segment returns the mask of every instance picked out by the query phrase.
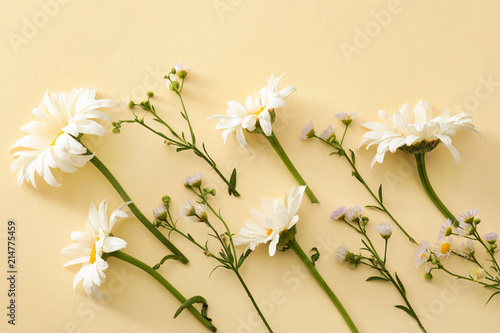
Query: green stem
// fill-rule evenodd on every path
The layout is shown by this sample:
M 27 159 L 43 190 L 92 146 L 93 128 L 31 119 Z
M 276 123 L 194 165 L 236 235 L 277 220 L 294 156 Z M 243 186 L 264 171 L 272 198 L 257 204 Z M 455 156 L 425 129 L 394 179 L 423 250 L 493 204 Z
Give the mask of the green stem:
M 178 249 L 150 222 L 133 202 L 128 205 L 128 206 L 133 213 L 144 226 L 163 244 L 174 254 L 179 257 L 180 261 L 185 264 L 189 261 L 182 252 Z M 125 202 L 132 200 L 118 181 L 106 166 L 95 156 L 90 160 L 95 167 L 102 173 L 115 189 L 121 197 Z M 87 149 L 89 154 L 91 152 Z
M 256 310 L 270 333 L 274 333 L 273 332 L 271 328 L 258 306 L 250 291 L 249 290 L 244 281 L 239 273 L 238 269 L 234 268 L 233 270 L 236 275 L 238 278 L 241 284 L 245 290 L 253 305 Z
M 272 132 L 270 136 L 266 136 L 264 133 L 264 136 L 269 142 L 290 172 L 297 182 L 301 185 L 305 185 L 307 186 L 305 191 L 307 195 L 312 203 L 318 203 L 318 200 L 310 188 L 302 177 L 297 170 L 289 158 L 273 132 Z
M 333 292 L 320 274 L 313 263 L 302 249 L 294 237 L 287 245 L 292 249 L 305 265 L 318 283 L 328 296 L 335 306 L 345 321 L 351 332 L 358 332 L 357 328 L 340 301 Z
M 452 223 L 456 224 L 456 220 L 454 215 L 449 211 L 439 198 L 433 189 L 428 178 L 425 165 L 425 153 L 415 154 L 417 165 L 418 172 L 423 186 L 431 200 L 444 216 L 452 221 Z
M 185 303 L 187 299 L 172 285 L 161 275 L 159 273 L 143 262 L 121 251 L 117 251 L 109 254 L 114 257 L 129 263 L 144 271 L 150 275 L 166 288 L 181 304 Z M 201 322 L 201 323 L 211 331 L 215 332 L 217 329 L 214 325 L 195 308 L 191 305 L 186 308 Z

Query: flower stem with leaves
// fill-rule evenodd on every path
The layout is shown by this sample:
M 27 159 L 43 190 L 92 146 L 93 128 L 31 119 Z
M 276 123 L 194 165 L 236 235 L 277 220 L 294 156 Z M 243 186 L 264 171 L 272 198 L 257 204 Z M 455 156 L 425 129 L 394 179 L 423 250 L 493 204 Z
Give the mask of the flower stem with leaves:
M 198 321 L 211 331 L 215 332 L 218 329 L 211 323 L 211 319 L 207 315 L 208 303 L 202 296 L 195 296 L 189 299 L 187 299 L 159 273 L 148 265 L 141 261 L 121 251 L 117 251 L 109 254 L 109 256 L 122 260 L 146 272 L 156 280 L 176 298 L 182 304 L 173 317 L 175 318 L 185 309 L 192 313 Z M 201 312 L 196 309 L 192 304 L 201 302 L 202 308 Z
M 208 240 L 203 245 L 195 239 L 192 235 L 184 233 L 178 228 L 176 223 L 173 219 L 169 207 L 170 197 L 166 196 L 163 197 L 163 205 L 156 208 L 155 213 L 156 218 L 155 225 L 166 229 L 170 232 L 174 232 L 180 235 L 202 250 L 207 257 L 217 260 L 218 264 L 214 269 L 223 268 L 233 271 L 250 299 L 253 305 L 269 332 L 273 332 L 264 315 L 257 304 L 249 289 L 239 271 L 239 270 L 251 251 L 242 254 L 238 257 L 233 241 L 233 236 L 227 224 L 219 212 L 214 209 L 208 200 L 210 195 L 215 195 L 215 190 L 201 189 L 201 178 L 195 185 L 185 185 L 197 196 L 199 205 L 197 209 L 190 207 L 186 217 L 196 222 L 203 223 L 211 230 L 209 236 L 217 240 L 221 247 L 219 254 L 215 253 L 209 249 Z M 223 224 L 224 231 L 220 234 L 209 220 L 206 208 Z M 154 268 L 159 268 L 163 261 Z
M 194 154 L 205 161 L 218 175 L 221 179 L 228 187 L 228 191 L 229 195 L 240 196 L 239 192 L 236 189 L 236 169 L 233 169 L 231 176 L 229 180 L 224 176 L 213 159 L 209 154 L 203 142 L 201 149 L 197 146 L 196 137 L 187 111 L 184 102 L 182 95 L 182 90 L 184 85 L 185 75 L 180 76 L 181 83 L 175 79 L 176 70 L 173 67 L 172 71 L 164 78 L 169 82 L 169 88 L 176 93 L 180 101 L 182 108 L 181 115 L 188 125 L 189 131 L 189 140 L 186 136 L 184 132 L 178 133 L 162 118 L 159 116 L 150 100 L 154 96 L 154 92 L 148 92 L 148 99 L 137 104 L 132 101 L 129 102 L 129 108 L 139 107 L 148 113 L 152 115 L 152 119 L 167 128 L 170 134 L 166 134 L 151 127 L 145 121 L 145 117 L 140 118 L 133 112 L 134 119 L 124 120 L 120 120 L 113 123 L 114 128 L 112 133 L 119 134 L 123 123 L 136 123 L 164 139 L 166 144 L 175 146 L 177 152 L 183 151 L 192 150 Z
M 383 212 L 387 215 L 412 243 L 417 244 L 413 237 L 403 228 L 385 206 L 383 202 L 382 185 L 380 183 L 377 194 L 371 189 L 359 172 L 356 165 L 355 153 L 349 148 L 349 155 L 343 147 L 343 142 L 347 132 L 350 122 L 344 123 L 345 127 L 341 141 L 338 141 L 334 133 L 333 126 L 331 131 L 327 132 L 327 134 L 319 136 L 312 132 L 308 138 L 315 138 L 335 149 L 335 151 L 331 154 L 336 154 L 344 158 L 348 162 L 352 169 L 352 174 L 365 188 L 377 203 L 377 205 L 370 205 L 366 206 Z

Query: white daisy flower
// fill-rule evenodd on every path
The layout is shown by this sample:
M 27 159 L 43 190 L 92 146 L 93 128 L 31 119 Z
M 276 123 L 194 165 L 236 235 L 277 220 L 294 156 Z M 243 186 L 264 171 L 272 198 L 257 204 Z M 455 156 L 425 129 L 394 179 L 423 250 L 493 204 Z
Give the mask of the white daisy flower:
M 346 211 L 346 207 L 344 206 L 342 206 L 333 211 L 330 217 L 331 219 L 342 220 L 344 219 Z
M 190 200 L 188 200 L 180 210 L 180 215 L 185 218 L 187 217 L 191 218 L 192 217 L 196 214 L 194 205 L 192 201 Z
M 476 282 L 481 282 L 485 277 L 485 271 L 484 269 L 480 267 L 476 267 L 470 271 L 470 277 Z
M 105 271 L 108 269 L 108 263 L 102 257 L 103 253 L 111 253 L 125 248 L 127 244 L 124 240 L 117 237 L 109 236 L 114 225 L 118 219 L 128 217 L 128 214 L 121 210 L 131 202 L 126 202 L 116 210 L 112 212 L 109 220 L 107 215 L 108 199 L 101 202 L 98 212 L 94 202 L 91 203 L 86 224 L 86 231 L 76 231 L 71 234 L 71 239 L 77 243 L 62 249 L 62 254 L 72 260 L 65 264 L 64 267 L 76 264 L 82 264 L 80 271 L 76 274 L 73 284 L 73 289 L 82 279 L 84 289 L 89 296 L 94 296 L 103 299 L 105 298 L 99 288 L 106 279 Z
M 271 112 L 275 110 L 286 106 L 284 99 L 297 90 L 294 86 L 290 86 L 278 91 L 278 84 L 284 73 L 280 77 L 276 78 L 272 74 L 268 80 L 268 86 L 263 88 L 253 96 L 248 96 L 245 102 L 245 106 L 235 101 L 228 101 L 227 115 L 214 115 L 208 119 L 216 118 L 221 120 L 214 128 L 223 130 L 222 135 L 225 144 L 228 136 L 235 133 L 238 141 L 246 152 L 249 146 L 244 136 L 243 129 L 251 132 L 257 129 L 257 122 L 266 136 L 272 135 L 272 125 Z
M 442 225 L 438 235 L 438 240 L 439 240 L 452 234 L 452 223 L 450 219 L 446 219 L 443 225 Z
M 346 262 L 346 258 L 350 252 L 344 243 L 338 249 L 336 253 L 335 258 L 342 263 Z
M 165 221 L 167 217 L 168 212 L 165 206 L 163 205 L 159 205 L 153 209 L 153 214 L 155 218 L 161 221 Z
M 195 213 L 197 218 L 197 222 L 205 222 L 209 219 L 208 218 L 207 212 L 208 208 L 206 205 L 198 204 L 195 210 Z
M 421 265 L 423 264 L 427 272 L 429 271 L 429 267 L 428 262 L 430 261 L 431 257 L 431 250 L 429 246 L 429 242 L 427 241 L 423 241 L 419 246 L 414 256 L 414 263 L 417 268 Z
M 471 234 L 473 230 L 473 225 L 468 223 L 463 222 L 459 222 L 459 226 L 457 228 L 457 234 L 461 236 L 467 236 Z
M 464 239 L 458 246 L 457 251 L 460 255 L 467 257 L 469 257 L 473 256 L 475 252 L 475 248 L 474 243 L 472 240 L 468 239 Z
M 488 243 L 493 244 L 497 241 L 498 235 L 497 233 L 492 232 L 484 235 L 483 237 Z
M 202 173 L 200 172 L 198 172 L 186 178 L 183 182 L 185 187 L 200 187 L 202 182 Z
M 16 142 L 9 150 L 15 159 L 11 165 L 11 172 L 19 169 L 18 180 L 20 186 L 25 182 L 30 183 L 35 187 L 35 173 L 41 176 L 49 185 L 57 187 L 61 185 L 53 175 L 53 169 L 58 169 L 64 172 L 73 173 L 91 159 L 94 155 L 84 155 L 87 151 L 85 147 L 75 139 L 82 134 L 102 136 L 106 133 L 105 128 L 95 120 L 110 122 L 111 118 L 107 113 L 97 110 L 101 108 L 114 107 L 116 103 L 107 99 L 95 100 L 96 89 L 92 88 L 73 89 L 69 94 L 65 92 L 59 93 L 45 92 L 44 101 L 31 112 L 41 121 L 32 121 L 21 127 L 22 131 L 28 134 Z
M 469 211 L 455 218 L 460 222 L 463 223 L 472 224 L 478 216 L 477 213 L 478 209 L 476 208 L 471 211 Z
M 319 137 L 324 140 L 330 142 L 331 138 L 335 138 L 335 128 L 333 125 L 329 125 L 326 130 L 325 130 L 321 133 L 320 133 Z
M 383 239 L 388 239 L 391 237 L 393 230 L 393 226 L 389 222 L 385 222 L 376 225 L 376 228 L 378 232 Z
M 444 237 L 440 239 L 435 243 L 434 252 L 439 258 L 449 258 L 452 252 L 452 238 L 448 237 Z
M 353 120 L 356 116 L 356 113 L 354 112 L 340 112 L 342 113 L 338 113 L 334 116 L 336 117 L 340 120 L 346 125 L 349 125 Z
M 258 245 L 270 242 L 269 247 L 269 255 L 272 256 L 275 254 L 281 233 L 292 228 L 298 222 L 299 218 L 297 214 L 301 204 L 306 186 L 300 186 L 296 189 L 294 185 L 290 190 L 286 201 L 282 198 L 269 200 L 265 198 L 262 201 L 261 210 L 253 208 L 249 211 L 253 219 L 244 221 L 244 226 L 240 230 L 240 236 L 234 239 L 234 245 L 247 245 L 245 252 L 248 250 L 254 250 Z
M 311 120 L 301 131 L 300 139 L 307 139 L 313 137 L 315 134 L 313 123 Z
M 362 217 L 362 210 L 361 206 L 357 206 L 355 207 L 350 207 L 345 213 L 345 219 L 350 222 L 359 222 Z
M 441 142 L 451 151 L 457 165 L 460 159 L 460 156 L 457 149 L 452 145 L 451 137 L 455 136 L 457 131 L 464 129 L 472 130 L 479 134 L 475 129 L 472 123 L 472 117 L 464 113 L 450 117 L 448 110 L 445 109 L 442 116 L 433 118 L 432 108 L 429 102 L 420 101 L 413 111 L 406 102 L 401 109 L 395 112 L 393 116 L 389 115 L 386 111 L 380 110 L 379 115 L 383 123 L 371 122 L 364 123 L 363 126 L 371 131 L 364 134 L 360 146 L 367 144 L 367 149 L 372 145 L 378 145 L 377 152 L 372 162 L 372 167 L 377 162 L 382 164 L 386 151 L 393 153 L 398 149 L 408 153 L 424 153 L 432 150 Z

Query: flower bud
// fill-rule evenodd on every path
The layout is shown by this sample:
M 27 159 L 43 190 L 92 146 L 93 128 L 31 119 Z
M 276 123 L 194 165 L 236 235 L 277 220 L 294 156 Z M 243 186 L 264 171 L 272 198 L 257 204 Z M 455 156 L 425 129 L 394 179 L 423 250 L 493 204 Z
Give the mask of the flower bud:
M 153 221 L 154 228 L 155 227 L 157 228 L 161 226 L 162 222 L 160 220 L 156 219 Z
M 432 280 L 433 277 L 431 273 L 429 272 L 428 272 L 424 274 L 424 278 L 429 281 Z
M 148 91 L 147 94 L 148 97 L 150 98 L 154 96 L 154 92 L 150 91 Z
M 134 108 L 136 104 L 131 100 L 129 100 L 128 103 L 128 108 L 132 109 L 133 108 Z
M 180 87 L 180 83 L 177 81 L 171 81 L 169 85 L 169 89 L 173 91 L 178 91 L 178 90 Z
M 183 70 L 181 70 L 177 72 L 177 77 L 181 78 L 179 79 L 184 79 L 187 75 L 187 71 Z
M 170 198 L 171 200 L 170 196 L 166 195 L 165 194 L 162 198 L 162 201 L 165 207 L 167 208 L 169 206 Z
M 112 133 L 115 134 L 120 134 L 121 130 L 117 127 L 115 127 L 112 129 Z

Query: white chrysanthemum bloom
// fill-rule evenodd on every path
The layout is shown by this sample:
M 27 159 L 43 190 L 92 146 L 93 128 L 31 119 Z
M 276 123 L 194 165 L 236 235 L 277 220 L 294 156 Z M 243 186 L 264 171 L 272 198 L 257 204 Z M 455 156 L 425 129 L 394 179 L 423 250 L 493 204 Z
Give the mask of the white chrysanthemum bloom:
M 313 137 L 315 134 L 313 122 L 311 120 L 301 131 L 300 139 L 307 139 Z
M 102 259 L 103 253 L 111 253 L 125 248 L 127 244 L 124 240 L 117 237 L 109 236 L 114 225 L 118 219 L 128 217 L 128 214 L 121 210 L 131 202 L 125 203 L 111 213 L 109 220 L 107 215 L 108 199 L 101 202 L 98 212 L 94 202 L 91 203 L 86 224 L 86 231 L 76 231 L 71 234 L 71 239 L 77 243 L 62 249 L 62 254 L 72 260 L 65 264 L 64 267 L 76 264 L 82 264 L 80 271 L 76 274 L 73 284 L 73 289 L 82 279 L 84 289 L 89 296 L 95 296 L 101 299 L 105 298 L 99 288 L 106 279 L 105 271 L 108 267 L 108 263 Z
M 423 264 L 427 272 L 429 271 L 429 267 L 428 262 L 430 261 L 431 257 L 431 250 L 429 246 L 429 242 L 427 241 L 423 241 L 419 246 L 414 256 L 414 263 L 417 268 L 421 265 Z
M 474 255 L 475 251 L 475 246 L 473 241 L 469 239 L 464 239 L 461 243 L 460 242 L 456 251 L 461 255 L 466 257 L 470 257 Z
M 32 121 L 21 127 L 22 131 L 29 134 L 16 141 L 9 151 L 13 151 L 12 156 L 17 158 L 11 163 L 11 172 L 19 169 L 18 180 L 20 186 L 25 182 L 30 183 L 36 188 L 35 179 L 35 173 L 41 176 L 49 185 L 57 187 L 61 185 L 52 174 L 54 168 L 66 172 L 71 173 L 75 172 L 94 156 L 92 155 L 83 155 L 88 151 L 76 138 L 82 134 L 102 136 L 106 133 L 105 128 L 95 120 L 110 122 L 111 118 L 107 113 L 97 110 L 101 108 L 115 107 L 116 103 L 107 99 L 95 100 L 96 89 L 92 88 L 73 89 L 69 94 L 65 92 L 58 93 L 46 92 L 42 103 L 31 112 L 41 121 Z
M 477 213 L 478 209 L 476 208 L 471 211 L 469 211 L 455 218 L 460 222 L 463 223 L 472 224 L 478 217 Z
M 262 199 L 261 210 L 254 208 L 250 209 L 250 214 L 253 219 L 246 220 L 243 227 L 240 230 L 240 236 L 234 239 L 234 245 L 247 245 L 245 252 L 249 250 L 254 250 L 258 245 L 270 242 L 269 247 L 269 255 L 272 256 L 275 254 L 278 243 L 280 239 L 281 233 L 292 228 L 299 220 L 297 213 L 301 205 L 306 186 L 299 186 L 297 189 L 294 185 L 290 190 L 286 201 L 282 198 L 270 200 L 266 198 Z
M 330 217 L 331 219 L 342 220 L 344 219 L 346 211 L 346 207 L 344 206 L 342 206 L 333 211 Z
M 324 140 L 330 142 L 331 138 L 335 138 L 335 128 L 333 125 L 329 125 L 322 133 L 320 133 L 319 137 Z
M 350 222 L 359 222 L 362 216 L 362 210 L 361 206 L 357 206 L 355 207 L 350 207 L 345 213 L 345 219 Z
M 198 172 L 186 178 L 183 182 L 185 187 L 200 187 L 202 182 L 202 173 L 200 172 Z
M 182 217 L 191 217 L 195 215 L 195 210 L 193 202 L 190 200 L 188 200 L 180 210 L 180 213 Z
M 344 263 L 346 259 L 347 256 L 350 252 L 344 243 L 338 249 L 336 253 L 335 258 L 342 263 Z
M 451 235 L 453 231 L 452 230 L 452 223 L 450 219 L 446 219 L 443 225 L 442 225 L 438 235 L 438 240 L 440 239 Z
M 497 241 L 498 235 L 497 233 L 493 232 L 492 232 L 484 235 L 483 237 L 488 243 L 493 244 Z
M 485 271 L 484 269 L 480 267 L 476 267 L 470 271 L 470 277 L 476 282 L 481 282 L 485 277 Z
M 393 153 L 398 149 L 408 153 L 424 153 L 432 150 L 441 142 L 451 151 L 457 165 L 460 159 L 460 156 L 457 149 L 452 145 L 451 137 L 455 136 L 457 131 L 464 129 L 472 130 L 479 134 L 475 129 L 472 123 L 472 117 L 463 113 L 450 117 L 447 109 L 443 110 L 443 115 L 433 118 L 432 108 L 429 102 L 420 101 L 413 111 L 407 102 L 393 116 L 389 115 L 386 111 L 380 110 L 379 115 L 383 123 L 371 122 L 364 123 L 363 126 L 371 131 L 364 134 L 360 146 L 367 144 L 367 149 L 372 145 L 378 145 L 377 152 L 372 162 L 372 167 L 377 162 L 382 164 L 386 151 Z
M 285 98 L 297 90 L 294 86 L 290 86 L 278 91 L 278 84 L 284 73 L 280 77 L 276 78 L 272 74 L 268 80 L 268 85 L 253 96 L 248 96 L 245 102 L 245 106 L 235 101 L 228 101 L 227 115 L 214 115 L 208 119 L 216 118 L 221 120 L 214 128 L 223 130 L 222 135 L 225 144 L 228 136 L 235 133 L 238 141 L 245 151 L 250 147 L 245 138 L 243 131 L 245 129 L 250 132 L 256 130 L 257 122 L 266 136 L 272 135 L 272 125 L 271 112 L 275 110 L 286 106 Z
M 449 258 L 452 252 L 452 238 L 450 237 L 444 237 L 440 239 L 435 243 L 434 252 L 439 258 Z
M 383 222 L 385 223 L 380 223 L 376 225 L 376 228 L 378 232 L 383 239 L 389 239 L 391 236 L 393 231 L 393 227 L 391 223 L 387 222 Z
M 334 116 L 336 117 L 340 120 L 346 125 L 349 125 L 353 120 L 356 116 L 356 113 L 354 112 L 340 112 L 342 113 L 338 113 Z

